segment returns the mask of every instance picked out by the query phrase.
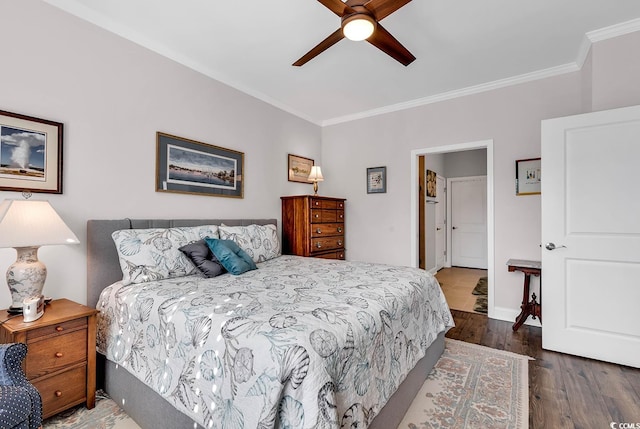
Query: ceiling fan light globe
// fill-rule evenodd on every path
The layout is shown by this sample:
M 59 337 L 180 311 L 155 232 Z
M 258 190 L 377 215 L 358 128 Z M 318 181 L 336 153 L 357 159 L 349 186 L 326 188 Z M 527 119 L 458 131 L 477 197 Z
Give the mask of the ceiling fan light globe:
M 370 37 L 373 33 L 375 29 L 375 21 L 370 17 L 366 15 L 358 15 L 345 19 L 342 24 L 343 35 L 348 39 L 355 41 L 361 41 Z

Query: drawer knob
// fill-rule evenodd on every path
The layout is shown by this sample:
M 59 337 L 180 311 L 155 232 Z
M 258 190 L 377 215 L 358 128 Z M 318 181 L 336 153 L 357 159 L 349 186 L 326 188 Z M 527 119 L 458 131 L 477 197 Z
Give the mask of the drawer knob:
M 61 332 L 65 329 L 61 326 L 56 326 L 55 330 L 58 332 Z
M 315 214 L 315 218 L 319 218 L 319 214 Z
M 342 241 L 339 240 L 337 243 L 339 247 L 340 246 L 342 245 Z
M 316 243 L 316 247 L 319 248 L 323 247 L 322 246 L 321 243 L 317 242 L 319 243 Z
M 321 234 L 322 232 L 323 231 L 319 228 L 317 228 L 316 231 L 317 234 Z
M 56 352 L 55 355 L 56 358 L 60 358 L 63 357 L 63 353 L 61 352 Z
M 315 203 L 316 206 L 319 206 L 319 202 L 317 200 Z
M 337 230 L 338 233 L 341 233 L 342 232 L 342 228 L 340 227 L 338 227 Z
M 62 396 L 62 392 L 60 390 L 56 390 L 55 393 L 54 393 L 56 397 L 60 397 Z
M 343 218 L 343 214 L 340 214 L 339 217 L 341 220 Z

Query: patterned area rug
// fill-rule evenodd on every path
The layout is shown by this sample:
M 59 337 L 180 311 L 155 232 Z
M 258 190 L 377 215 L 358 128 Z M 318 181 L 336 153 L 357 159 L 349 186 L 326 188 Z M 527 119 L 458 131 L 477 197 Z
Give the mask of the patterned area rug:
M 398 429 L 437 429 L 454 428 L 459 429 L 472 428 L 495 429 L 526 429 L 528 425 L 528 363 L 529 357 L 450 339 L 446 339 L 445 351 L 414 400 Z
M 398 429 L 495 429 L 526 429 L 528 425 L 528 357 L 446 338 L 446 350 L 411 405 Z M 115 402 L 99 390 L 95 409 L 89 410 L 80 406 L 45 421 L 42 429 L 140 429 L 138 425 L 121 410 Z
M 84 405 L 80 405 L 48 419 L 43 422 L 43 429 L 131 429 L 140 429 L 140 427 L 110 398 L 102 391 L 96 391 L 96 404 L 95 408 L 88 411 Z

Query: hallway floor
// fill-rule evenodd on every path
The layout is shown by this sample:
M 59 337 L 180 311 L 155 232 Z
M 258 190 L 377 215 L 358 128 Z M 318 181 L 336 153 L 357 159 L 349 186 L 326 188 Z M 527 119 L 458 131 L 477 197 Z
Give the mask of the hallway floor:
M 476 285 L 479 278 L 487 275 L 487 270 L 455 267 L 441 269 L 435 276 L 439 282 L 451 309 L 469 312 L 474 312 L 473 308 L 476 301 L 476 296 L 471 293 Z

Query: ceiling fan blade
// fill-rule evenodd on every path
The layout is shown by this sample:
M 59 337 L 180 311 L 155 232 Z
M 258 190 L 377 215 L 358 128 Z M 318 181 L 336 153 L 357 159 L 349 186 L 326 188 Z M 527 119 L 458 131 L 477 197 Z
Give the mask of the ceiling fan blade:
M 401 63 L 406 66 L 413 62 L 416 58 L 396 39 L 383 27 L 378 23 L 374 33 L 366 40 Z
M 294 63 L 291 65 L 296 66 L 301 66 L 315 57 L 344 38 L 344 36 L 341 28 L 340 28 L 326 38 Z
M 350 6 L 340 0 L 317 0 L 340 17 L 342 17 L 346 14 L 356 13 Z
M 364 3 L 364 7 L 373 13 L 377 21 L 381 20 L 402 7 L 412 0 L 370 0 Z

